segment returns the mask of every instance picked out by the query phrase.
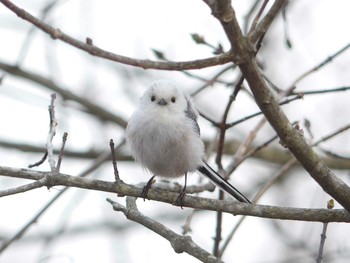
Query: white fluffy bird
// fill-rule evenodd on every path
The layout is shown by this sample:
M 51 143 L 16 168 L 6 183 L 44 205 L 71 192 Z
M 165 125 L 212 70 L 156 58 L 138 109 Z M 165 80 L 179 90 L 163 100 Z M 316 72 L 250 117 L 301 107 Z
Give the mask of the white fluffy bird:
M 144 188 L 143 197 L 145 198 L 155 176 L 173 178 L 185 175 L 185 185 L 179 196 L 177 201 L 182 205 L 185 192 L 188 172 L 193 172 L 197 170 L 208 178 L 220 188 L 238 200 L 242 202 L 250 203 L 250 201 L 234 187 L 211 168 L 204 160 L 204 145 L 200 137 L 200 129 L 197 122 L 198 113 L 194 106 L 191 98 L 187 96 L 178 88 L 174 82 L 167 80 L 158 80 L 151 85 L 145 92 L 141 98 L 139 106 L 132 116 L 126 128 L 126 138 L 134 157 L 141 165 L 149 170 L 153 175 Z

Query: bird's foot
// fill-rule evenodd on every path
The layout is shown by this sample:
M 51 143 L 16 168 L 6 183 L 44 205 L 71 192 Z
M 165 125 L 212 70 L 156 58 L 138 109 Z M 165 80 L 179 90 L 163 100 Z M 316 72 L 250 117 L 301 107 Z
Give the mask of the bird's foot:
M 185 193 L 184 188 L 180 193 L 176 200 L 175 204 L 181 207 L 181 209 L 183 209 L 184 201 L 185 195 L 186 197 L 186 191 Z
M 147 197 L 148 191 L 151 189 L 152 185 L 155 181 L 155 176 L 152 176 L 145 186 L 144 185 L 141 195 L 142 199 L 143 197 L 144 202 Z

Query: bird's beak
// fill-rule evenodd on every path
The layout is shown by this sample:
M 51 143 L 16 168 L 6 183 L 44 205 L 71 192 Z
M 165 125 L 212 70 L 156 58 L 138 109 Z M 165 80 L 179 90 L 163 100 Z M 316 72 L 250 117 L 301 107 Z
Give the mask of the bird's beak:
M 158 105 L 164 106 L 168 104 L 167 103 L 166 100 L 162 98 L 163 99 L 159 100 Z

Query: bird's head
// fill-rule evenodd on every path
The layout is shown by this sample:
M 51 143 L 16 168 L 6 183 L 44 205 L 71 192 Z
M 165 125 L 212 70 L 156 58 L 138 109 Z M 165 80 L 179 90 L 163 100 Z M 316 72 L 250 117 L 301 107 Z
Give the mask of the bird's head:
M 180 113 L 185 111 L 187 107 L 187 101 L 185 96 L 183 92 L 177 86 L 174 82 L 167 80 L 158 80 L 153 83 L 145 92 L 141 98 L 141 104 L 144 109 L 150 110 L 154 110 L 162 112 L 175 113 Z

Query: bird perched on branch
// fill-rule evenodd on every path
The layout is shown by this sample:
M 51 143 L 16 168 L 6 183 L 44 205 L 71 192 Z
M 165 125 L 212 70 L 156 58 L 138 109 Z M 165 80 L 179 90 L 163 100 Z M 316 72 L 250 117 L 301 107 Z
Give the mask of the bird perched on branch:
M 126 138 L 134 157 L 141 165 L 149 170 L 153 175 L 143 190 L 143 197 L 145 198 L 156 176 L 171 178 L 179 177 L 185 175 L 185 184 L 176 202 L 182 206 L 185 194 L 187 181 L 187 173 L 190 172 L 198 171 L 209 179 L 221 189 L 239 201 L 249 203 L 251 202 L 234 187 L 207 164 L 204 159 L 204 144 L 200 138 L 200 129 L 197 121 L 198 113 L 194 106 L 192 99 L 184 94 L 176 85 L 174 82 L 167 80 L 158 80 L 151 85 L 145 92 L 141 98 L 138 109 L 134 112 L 126 128 Z

